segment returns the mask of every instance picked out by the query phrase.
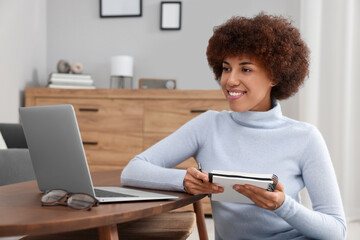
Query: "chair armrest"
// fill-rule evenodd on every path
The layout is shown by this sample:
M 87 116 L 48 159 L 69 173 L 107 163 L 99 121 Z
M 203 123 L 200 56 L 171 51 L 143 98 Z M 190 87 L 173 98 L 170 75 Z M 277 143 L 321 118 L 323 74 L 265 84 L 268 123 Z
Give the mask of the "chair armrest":
M 28 148 L 23 129 L 21 124 L 5 123 L 0 123 L 0 131 L 8 148 Z
M 8 149 L 4 150 L 0 150 L 0 186 L 27 181 L 35 179 L 35 176 L 30 156 L 28 149 Z

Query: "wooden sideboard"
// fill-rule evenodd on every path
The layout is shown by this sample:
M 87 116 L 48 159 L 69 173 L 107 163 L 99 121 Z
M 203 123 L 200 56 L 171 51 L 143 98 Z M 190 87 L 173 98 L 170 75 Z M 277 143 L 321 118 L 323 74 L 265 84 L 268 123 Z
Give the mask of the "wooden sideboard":
M 191 119 L 208 110 L 229 110 L 228 103 L 220 90 L 176 90 L 154 89 L 137 90 L 121 89 L 104 89 L 84 90 L 40 88 L 27 88 L 25 94 L 25 106 L 33 106 L 63 104 L 72 104 L 75 110 L 88 162 L 91 171 L 115 169 L 122 169 L 135 156 L 170 134 Z M 191 166 L 197 167 L 194 159 L 189 159 L 176 167 L 185 169 Z M 204 203 L 204 211 L 208 214 L 212 212 L 207 198 Z

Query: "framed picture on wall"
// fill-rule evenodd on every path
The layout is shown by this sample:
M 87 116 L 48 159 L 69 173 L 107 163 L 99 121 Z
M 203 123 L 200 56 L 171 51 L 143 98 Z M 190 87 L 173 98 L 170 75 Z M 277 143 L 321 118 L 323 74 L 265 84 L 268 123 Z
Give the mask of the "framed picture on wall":
M 180 1 L 176 2 L 170 2 L 165 1 L 161 2 L 161 9 L 160 24 L 160 28 L 163 30 L 180 30 L 181 28 L 181 3 Z
M 142 0 L 100 0 L 100 18 L 119 17 L 138 17 L 142 16 Z

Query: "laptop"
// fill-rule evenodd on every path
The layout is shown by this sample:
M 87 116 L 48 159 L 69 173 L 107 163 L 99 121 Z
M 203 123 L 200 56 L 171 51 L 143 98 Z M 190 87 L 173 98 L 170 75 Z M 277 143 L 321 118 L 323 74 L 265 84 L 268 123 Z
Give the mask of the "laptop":
M 56 105 L 32 107 L 23 107 L 19 109 L 20 117 L 31 158 L 35 174 L 40 191 L 45 192 L 48 190 L 59 189 L 65 190 L 70 193 L 85 193 L 93 196 L 101 202 L 123 202 L 136 201 L 159 200 L 167 200 L 179 198 L 176 196 L 165 194 L 161 194 L 122 187 L 94 187 L 92 181 L 90 174 L 74 109 L 72 105 L 68 104 Z

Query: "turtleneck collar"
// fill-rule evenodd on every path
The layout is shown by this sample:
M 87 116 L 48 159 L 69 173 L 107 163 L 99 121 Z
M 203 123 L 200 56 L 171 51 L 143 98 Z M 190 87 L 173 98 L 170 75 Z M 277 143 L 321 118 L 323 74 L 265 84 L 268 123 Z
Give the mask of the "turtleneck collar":
M 231 112 L 231 116 L 234 121 L 239 124 L 247 127 L 254 128 L 270 129 L 279 127 L 284 121 L 283 122 L 283 117 L 280 104 L 278 100 L 274 99 L 272 99 L 272 106 L 273 106 L 270 110 L 263 112 L 252 111 L 240 112 Z

